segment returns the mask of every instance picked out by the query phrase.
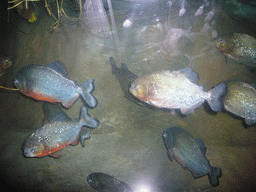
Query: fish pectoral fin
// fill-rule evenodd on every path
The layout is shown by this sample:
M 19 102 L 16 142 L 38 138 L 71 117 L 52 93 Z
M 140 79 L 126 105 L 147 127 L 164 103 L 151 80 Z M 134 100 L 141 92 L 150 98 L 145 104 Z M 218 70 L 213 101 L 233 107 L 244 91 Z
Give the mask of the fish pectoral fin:
M 61 102 L 63 107 L 68 108 L 70 108 L 73 104 L 78 98 L 80 96 L 76 96 L 78 97 L 75 97 L 69 100 L 65 101 L 63 101 Z
M 206 153 L 206 148 L 202 140 L 198 138 L 195 138 L 194 140 L 197 144 L 199 148 L 203 155 L 207 154 Z

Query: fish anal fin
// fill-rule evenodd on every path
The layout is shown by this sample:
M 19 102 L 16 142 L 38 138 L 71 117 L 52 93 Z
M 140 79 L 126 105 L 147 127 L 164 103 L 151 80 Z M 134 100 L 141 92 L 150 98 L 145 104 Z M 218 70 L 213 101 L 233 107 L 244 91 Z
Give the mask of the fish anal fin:
M 183 115 L 187 115 L 195 111 L 195 108 L 181 108 L 180 110 Z
M 193 172 L 191 171 L 192 174 L 194 178 L 199 178 L 207 174 L 205 173 L 199 173 Z
M 53 158 L 57 159 L 62 155 L 58 154 L 52 153 L 54 154 L 47 155 Z
M 251 125 L 256 124 L 256 119 L 253 119 L 247 118 L 246 117 L 245 122 L 248 126 L 253 126 Z
M 201 101 L 192 106 L 188 108 L 181 108 L 180 110 L 182 114 L 187 115 L 195 111 L 195 109 L 196 109 L 204 103 L 204 100 Z
M 77 138 L 76 137 L 75 141 L 74 141 L 69 144 L 75 146 L 79 144 L 80 138 L 80 133 Z
M 72 99 L 65 101 L 60 102 L 62 103 L 62 107 L 63 106 L 66 108 L 70 108 L 77 99 L 78 99 L 79 95 L 77 95 L 77 96 L 72 98 Z

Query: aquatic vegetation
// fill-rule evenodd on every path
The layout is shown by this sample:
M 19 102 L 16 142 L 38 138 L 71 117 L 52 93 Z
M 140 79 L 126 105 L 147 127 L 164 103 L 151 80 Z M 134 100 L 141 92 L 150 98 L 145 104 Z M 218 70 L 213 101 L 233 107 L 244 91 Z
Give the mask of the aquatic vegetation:
M 45 0 L 45 6 L 47 10 L 49 15 L 53 17 L 56 21 L 50 28 L 50 29 L 54 29 L 57 28 L 60 22 L 62 13 L 69 19 L 73 21 L 76 21 L 80 19 L 82 14 L 82 11 L 81 0 L 79 0 L 79 8 L 80 14 L 78 18 L 70 18 L 66 13 L 63 8 L 63 0 L 56 0 L 57 13 L 57 17 L 56 18 L 51 8 L 50 7 L 49 0 Z M 21 4 L 25 2 L 25 8 L 28 9 L 28 2 L 37 2 L 41 0 L 15 0 L 13 1 L 8 1 L 9 4 L 14 4 L 13 6 L 9 7 L 8 6 L 8 10 L 12 9 L 19 6 Z M 35 15 L 32 15 L 32 18 L 28 21 L 30 22 L 34 22 L 36 19 Z
M 30 7 L 28 7 L 28 1 L 34 2 L 35 1 L 40 1 L 38 0 L 16 0 L 12 1 L 8 1 L 9 4 L 15 4 L 11 7 L 8 7 L 8 10 L 15 8 L 18 8 L 16 9 L 19 14 L 23 19 L 28 20 L 28 22 L 32 23 L 36 21 L 37 19 L 36 14 L 34 13 L 32 8 Z

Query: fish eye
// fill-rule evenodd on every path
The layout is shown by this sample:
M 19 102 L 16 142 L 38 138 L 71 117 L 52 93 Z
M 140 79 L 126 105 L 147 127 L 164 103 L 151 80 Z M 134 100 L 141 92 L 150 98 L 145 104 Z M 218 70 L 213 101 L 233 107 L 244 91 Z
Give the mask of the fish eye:
M 140 88 L 140 86 L 138 85 L 134 85 L 134 89 L 137 90 L 141 89 Z
M 14 85 L 18 85 L 19 83 L 20 82 L 16 79 L 14 79 Z
M 35 152 L 35 149 L 34 148 L 30 148 L 30 152 L 33 153 Z

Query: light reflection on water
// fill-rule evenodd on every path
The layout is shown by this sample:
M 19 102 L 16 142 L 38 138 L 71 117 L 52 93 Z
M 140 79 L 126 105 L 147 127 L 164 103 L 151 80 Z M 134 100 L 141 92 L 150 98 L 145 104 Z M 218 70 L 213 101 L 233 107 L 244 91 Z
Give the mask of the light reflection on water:
M 210 113 L 207 105 L 199 107 L 195 112 L 187 116 L 183 117 L 176 113 L 172 114 L 163 110 L 154 110 L 137 105 L 125 98 L 117 79 L 112 73 L 108 58 L 112 55 L 119 67 L 123 61 L 134 74 L 139 75 L 160 69 L 169 70 L 176 70 L 186 67 L 192 67 L 199 75 L 200 79 L 199 84 L 205 86 L 207 90 L 224 80 L 235 78 L 255 83 L 255 74 L 247 67 L 228 59 L 227 64 L 223 55 L 217 50 L 212 38 L 212 32 L 216 31 L 220 34 L 231 32 L 248 32 L 229 18 L 223 11 L 218 10 L 214 18 L 205 25 L 206 14 L 195 17 L 196 8 L 192 6 L 184 16 L 178 17 L 179 7 L 174 5 L 171 9 L 157 9 L 158 17 L 139 9 L 133 13 L 128 9 L 117 8 L 113 5 L 119 41 L 116 48 L 112 39 L 94 37 L 78 25 L 61 24 L 54 32 L 47 31 L 47 27 L 52 21 L 49 17 L 42 18 L 40 23 L 35 28 L 40 30 L 29 36 L 19 33 L 15 34 L 18 42 L 11 46 L 16 48 L 14 64 L 12 69 L 2 82 L 11 86 L 12 77 L 21 67 L 29 63 L 46 64 L 58 59 L 66 66 L 69 78 L 81 83 L 87 79 L 94 78 L 96 90 L 92 93 L 99 101 L 97 108 L 88 110 L 91 116 L 99 119 L 101 125 L 91 132 L 91 138 L 85 142 L 86 148 L 69 146 L 57 153 L 62 154 L 61 159 L 54 159 L 47 157 L 39 159 L 29 159 L 22 156 L 21 146 L 28 134 L 41 125 L 43 117 L 41 104 L 24 97 L 18 93 L 1 93 L 2 134 L 1 147 L 1 161 L 3 176 L 8 182 L 29 190 L 38 189 L 56 191 L 60 189 L 71 191 L 94 191 L 86 184 L 86 176 L 93 172 L 102 172 L 112 175 L 128 184 L 135 190 L 141 182 L 152 191 L 239 191 L 255 187 L 253 183 L 255 176 L 255 126 L 245 129 L 241 120 L 225 112 L 217 113 Z M 195 180 L 189 171 L 184 169 L 176 162 L 169 161 L 162 139 L 163 130 L 171 126 L 179 126 L 190 132 L 193 137 L 202 139 L 207 148 L 206 155 L 212 165 L 222 167 L 223 175 L 220 179 L 220 186 L 213 189 L 208 180 L 207 176 Z M 72 118 L 77 118 L 82 103 L 79 99 L 70 109 L 64 111 Z M 129 28 L 124 28 L 123 24 L 128 16 L 133 17 L 133 25 Z M 205 13 L 213 10 L 210 6 L 206 8 Z M 41 24 L 47 24 L 44 28 Z

